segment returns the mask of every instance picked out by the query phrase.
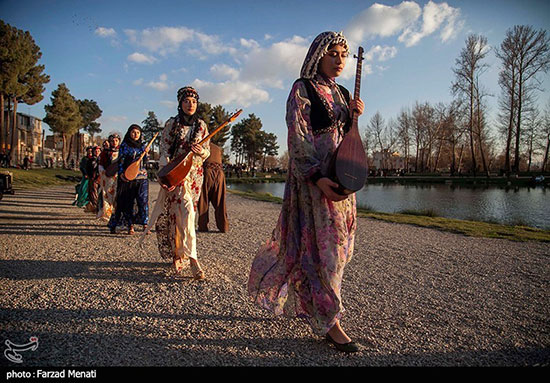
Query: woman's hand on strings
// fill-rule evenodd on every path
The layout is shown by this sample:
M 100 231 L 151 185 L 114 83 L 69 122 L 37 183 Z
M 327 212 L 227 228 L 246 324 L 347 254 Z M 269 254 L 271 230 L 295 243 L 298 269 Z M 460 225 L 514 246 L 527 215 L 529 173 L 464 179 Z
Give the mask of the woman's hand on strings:
M 191 149 L 192 152 L 198 155 L 202 155 L 204 151 L 203 147 L 201 145 L 197 144 L 192 144 Z
M 364 110 L 364 104 L 362 100 L 360 99 L 356 99 L 358 100 L 351 100 L 350 103 L 350 116 L 353 112 L 357 113 L 358 116 L 363 114 Z
M 334 201 L 341 201 L 347 198 L 347 196 L 336 193 L 333 188 L 338 188 L 339 186 L 338 184 L 326 177 L 323 177 L 318 180 L 316 184 L 321 190 L 328 199 Z

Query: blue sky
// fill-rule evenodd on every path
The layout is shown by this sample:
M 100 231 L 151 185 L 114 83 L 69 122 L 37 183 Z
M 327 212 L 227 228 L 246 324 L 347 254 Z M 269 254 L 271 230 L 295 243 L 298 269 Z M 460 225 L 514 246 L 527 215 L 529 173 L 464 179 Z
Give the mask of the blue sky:
M 373 114 L 379 111 L 385 119 L 395 118 L 402 108 L 412 107 L 417 102 L 449 102 L 453 66 L 470 32 L 486 36 L 491 47 L 499 47 L 507 29 L 520 24 L 550 30 L 550 2 L 544 0 L 410 1 L 361 1 L 357 0 L 249 1 L 187 1 L 108 1 L 0 0 L 0 19 L 18 28 L 29 31 L 43 53 L 41 61 L 51 78 L 42 101 L 32 106 L 20 105 L 19 111 L 43 118 L 45 105 L 50 103 L 51 92 L 61 83 L 65 83 L 76 98 L 95 100 L 104 112 L 100 120 L 103 137 L 114 131 L 122 133 L 133 123 L 141 124 L 150 110 L 163 122 L 176 113 L 176 90 L 185 85 L 194 85 L 198 90 L 202 101 L 222 105 L 229 111 L 244 108 L 244 116 L 253 113 L 262 119 L 264 130 L 277 134 L 281 146 L 280 155 L 286 148 L 285 104 L 290 87 L 299 74 L 300 67 L 310 42 L 318 33 L 328 30 L 344 31 L 355 51 L 359 43 L 365 50 L 361 96 L 366 104 L 366 112 L 359 120 L 360 128 L 365 127 Z M 490 66 L 480 80 L 493 96 L 488 102 L 492 115 L 497 112 L 499 62 L 491 51 L 486 61 Z M 349 61 L 345 73 L 337 80 L 353 92 L 354 61 Z M 543 85 L 544 91 L 539 97 L 542 106 L 550 100 L 550 78 L 546 73 Z

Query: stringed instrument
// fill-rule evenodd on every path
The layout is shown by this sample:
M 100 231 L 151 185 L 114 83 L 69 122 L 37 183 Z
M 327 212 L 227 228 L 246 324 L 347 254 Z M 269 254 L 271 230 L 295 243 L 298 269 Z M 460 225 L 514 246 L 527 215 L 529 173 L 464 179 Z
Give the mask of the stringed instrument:
M 161 183 L 169 189 L 175 186 L 180 185 L 189 173 L 192 165 L 194 154 L 191 150 L 189 150 L 179 155 L 173 159 L 157 173 L 159 182 Z M 236 119 L 241 114 L 242 110 L 241 108 L 227 120 L 198 143 L 200 145 L 208 140 L 227 125 Z
M 341 195 L 348 195 L 359 191 L 366 183 L 368 172 L 367 158 L 358 128 L 358 114 L 353 111 L 352 118 L 352 124 L 350 129 L 346 134 L 331 158 L 328 174 L 329 178 L 340 185 L 335 191 Z M 360 93 L 360 87 L 363 56 L 364 49 L 359 46 L 358 55 L 353 57 L 358 59 L 357 63 L 354 94 L 353 99 L 355 100 L 359 99 Z
M 136 161 L 132 162 L 126 169 L 124 172 L 124 177 L 129 181 L 130 181 L 134 180 L 137 176 L 139 172 L 140 168 L 140 164 L 145 155 L 146 155 L 147 151 L 150 147 L 158 135 L 159 135 L 160 131 L 156 133 L 152 139 L 148 144 L 143 152 Z

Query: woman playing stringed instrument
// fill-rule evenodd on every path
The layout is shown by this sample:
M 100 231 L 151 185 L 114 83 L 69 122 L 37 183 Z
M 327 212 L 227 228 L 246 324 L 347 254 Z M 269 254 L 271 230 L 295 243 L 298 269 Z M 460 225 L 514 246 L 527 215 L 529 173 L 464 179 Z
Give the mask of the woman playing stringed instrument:
M 349 50 L 347 41 L 341 33 L 325 32 L 315 38 L 307 54 L 301 70 L 301 78 L 294 83 L 287 102 L 287 113 L 289 164 L 283 203 L 278 222 L 270 240 L 259 250 L 253 262 L 248 283 L 248 290 L 251 297 L 257 304 L 278 314 L 306 318 L 315 333 L 323 336 L 340 351 L 349 352 L 358 351 L 358 347 L 341 328 L 340 319 L 344 311 L 340 289 L 345 266 L 352 257 L 356 224 L 355 194 L 344 196 L 334 192 L 338 185 L 327 177 L 330 159 L 350 125 L 350 111 L 362 114 L 365 104 L 359 99 L 350 101 L 349 92 L 333 80 L 343 72 Z
M 181 184 L 167 187 L 161 182 L 162 189 L 158 200 L 164 200 L 163 212 L 159 215 L 156 221 L 156 230 L 158 246 L 160 254 L 163 258 L 172 260 L 177 273 L 181 273 L 183 269 L 183 261 L 189 257 L 192 274 L 194 279 L 199 280 L 206 278 L 197 258 L 195 221 L 196 207 L 200 195 L 203 179 L 203 170 L 202 163 L 210 155 L 209 148 L 209 140 L 205 141 L 202 145 L 196 144 L 209 134 L 207 126 L 196 114 L 199 96 L 195 89 L 191 87 L 183 87 L 178 92 L 178 115 L 167 121 L 161 135 L 160 146 L 160 159 L 159 164 L 162 169 L 170 160 L 185 152 L 190 151 L 194 153 L 190 171 Z
M 146 229 L 148 222 L 148 192 L 149 186 L 147 172 L 143 165 L 148 160 L 147 155 L 139 162 L 139 171 L 135 179 L 129 180 L 124 176 L 126 169 L 139 159 L 142 154 L 148 152 L 148 149 L 142 141 L 142 130 L 140 126 L 136 124 L 132 124 L 128 129 L 120 146 L 118 158 L 118 174 L 116 204 L 114 215 L 112 214 L 108 224 L 111 233 L 115 235 L 117 226 L 124 225 L 128 227 L 128 234 L 134 234 L 134 224 L 143 225 L 145 231 Z M 137 204 L 137 213 L 134 213 L 134 204 Z

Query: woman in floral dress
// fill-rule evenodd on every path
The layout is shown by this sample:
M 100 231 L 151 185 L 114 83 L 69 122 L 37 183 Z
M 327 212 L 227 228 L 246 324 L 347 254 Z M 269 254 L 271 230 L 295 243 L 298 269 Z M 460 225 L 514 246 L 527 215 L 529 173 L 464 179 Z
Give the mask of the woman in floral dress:
M 100 156 L 99 168 L 100 170 L 100 183 L 101 187 L 100 190 L 102 202 L 100 209 L 98 211 L 97 218 L 109 220 L 113 212 L 115 204 L 117 179 L 117 173 L 109 177 L 107 170 L 111 164 L 117 161 L 120 143 L 120 136 L 117 134 L 112 134 L 108 137 L 109 147 L 104 149 Z
M 341 284 L 345 265 L 350 261 L 353 251 L 356 226 L 356 208 L 355 195 L 343 196 L 336 193 L 333 188 L 338 186 L 327 177 L 329 159 L 351 125 L 350 109 L 361 115 L 365 106 L 361 100 L 350 100 L 349 91 L 335 83 L 334 78 L 342 73 L 349 50 L 346 39 L 341 33 L 325 32 L 316 37 L 309 49 L 301 71 L 301 78 L 294 83 L 287 102 L 286 120 L 288 129 L 289 170 L 285 188 L 283 205 L 278 222 L 269 241 L 261 247 L 253 262 L 248 283 L 248 290 L 253 301 L 276 314 L 305 318 L 316 334 L 322 335 L 341 352 L 357 352 L 359 348 L 347 335 L 340 326 L 340 319 L 344 311 L 341 296 Z
M 182 273 L 184 260 L 189 258 L 192 273 L 195 280 L 203 280 L 205 276 L 197 257 L 195 220 L 197 205 L 203 183 L 203 161 L 210 155 L 209 148 L 209 140 L 200 145 L 197 143 L 208 135 L 207 124 L 196 116 L 199 97 L 198 93 L 191 87 L 183 87 L 178 92 L 178 115 L 167 121 L 161 135 L 159 164 L 162 168 L 172 159 L 190 150 L 194 153 L 192 167 L 182 184 L 168 189 L 164 184 L 160 192 L 155 211 L 159 210 L 160 214 L 156 220 L 156 230 L 158 246 L 161 257 L 172 260 L 176 272 Z M 153 216 L 157 216 L 154 211 Z

